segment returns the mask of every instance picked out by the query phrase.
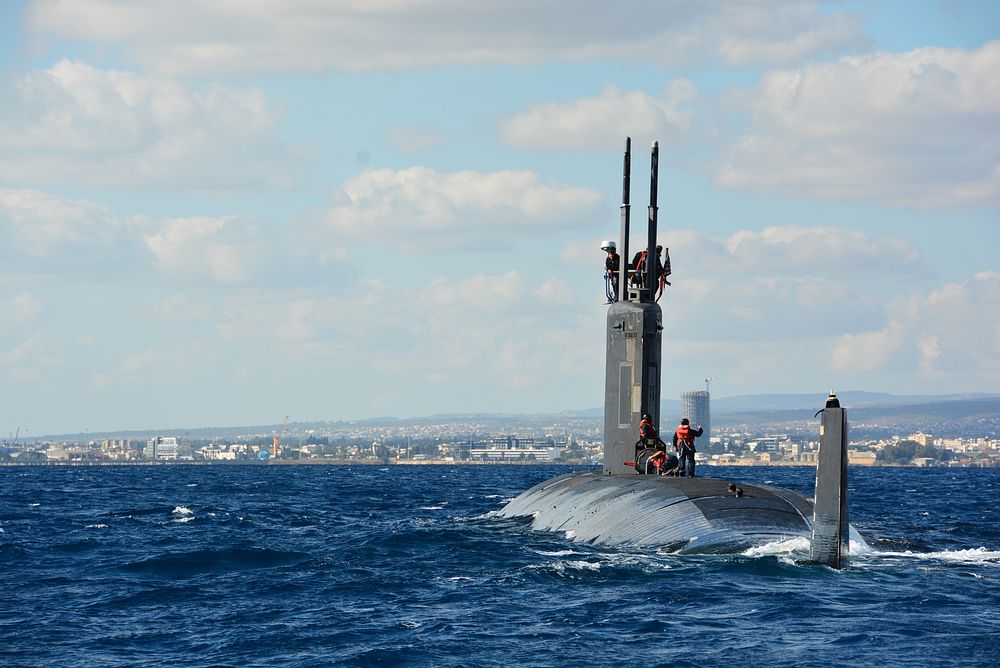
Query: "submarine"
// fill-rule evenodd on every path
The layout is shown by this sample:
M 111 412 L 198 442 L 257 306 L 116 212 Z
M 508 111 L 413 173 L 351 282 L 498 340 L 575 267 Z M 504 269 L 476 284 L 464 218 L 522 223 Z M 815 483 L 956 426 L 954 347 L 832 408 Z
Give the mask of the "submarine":
M 567 474 L 539 483 L 507 503 L 497 514 L 506 518 L 531 517 L 531 529 L 561 532 L 574 541 L 611 546 L 633 546 L 683 554 L 731 554 L 778 541 L 799 538 L 809 539 L 809 562 L 840 569 L 848 567 L 850 541 L 864 546 L 863 537 L 849 524 L 847 451 L 848 427 L 846 411 L 832 391 L 817 416 L 821 416 L 820 442 L 814 499 L 778 486 L 741 484 L 728 479 L 663 475 L 649 463 L 649 453 L 636 438 L 641 417 L 647 415 L 659 426 L 663 313 L 653 296 L 656 277 L 655 261 L 646 262 L 645 275 L 637 287 L 629 287 L 627 266 L 630 219 L 631 138 L 625 140 L 620 233 L 623 265 L 615 296 L 607 312 L 603 471 Z M 653 259 L 657 233 L 658 142 L 651 147 L 650 188 L 647 228 L 647 257 Z

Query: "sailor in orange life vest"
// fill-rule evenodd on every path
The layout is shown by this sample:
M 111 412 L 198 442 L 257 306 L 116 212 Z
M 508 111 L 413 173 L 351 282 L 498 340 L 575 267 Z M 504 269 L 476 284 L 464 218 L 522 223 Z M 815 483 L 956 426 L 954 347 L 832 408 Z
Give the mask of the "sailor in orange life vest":
M 659 438 L 657 431 L 652 423 L 651 418 L 648 414 L 644 414 L 639 425 L 640 438 L 636 445 L 637 458 L 641 450 L 652 447 L 656 452 L 650 457 L 649 461 L 661 475 L 673 474 L 676 467 L 676 458 L 672 456 L 667 457 L 665 442 Z
M 657 431 L 651 421 L 651 417 L 647 414 L 643 414 L 639 427 L 639 431 L 640 439 L 644 441 L 650 439 L 658 440 L 659 439 Z
M 678 450 L 680 462 L 679 467 L 680 475 L 690 477 L 695 477 L 695 438 L 702 436 L 703 432 L 701 425 L 694 429 L 691 428 L 688 418 L 683 418 L 681 423 L 675 431 L 673 442 L 674 448 Z

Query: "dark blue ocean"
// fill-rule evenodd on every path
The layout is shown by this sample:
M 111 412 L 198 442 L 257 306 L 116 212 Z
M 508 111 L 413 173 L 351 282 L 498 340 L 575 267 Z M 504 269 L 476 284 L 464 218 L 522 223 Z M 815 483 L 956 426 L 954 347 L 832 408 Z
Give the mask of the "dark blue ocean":
M 575 544 L 560 534 L 533 532 L 526 522 L 498 519 L 494 511 L 526 488 L 572 468 L 549 466 L 314 466 L 0 467 L 0 666 L 589 666 L 593 665 L 770 666 L 1000 666 L 1000 469 L 851 469 L 851 519 L 870 545 L 844 573 L 796 562 L 802 554 L 787 546 L 728 556 L 688 556 Z M 787 487 L 811 496 L 814 471 L 807 468 L 702 468 L 703 474 Z

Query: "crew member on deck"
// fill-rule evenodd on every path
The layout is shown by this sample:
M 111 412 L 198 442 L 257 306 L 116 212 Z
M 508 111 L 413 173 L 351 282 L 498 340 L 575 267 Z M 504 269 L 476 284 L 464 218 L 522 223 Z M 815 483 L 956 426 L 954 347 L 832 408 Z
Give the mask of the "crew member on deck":
M 651 421 L 651 416 L 647 414 L 644 414 L 641 419 L 639 430 L 640 439 L 643 440 L 651 439 L 658 440 L 658 433 Z
M 639 426 L 639 440 L 636 444 L 636 449 L 647 448 L 653 448 L 661 451 L 666 452 L 666 446 L 665 442 L 661 440 L 656 429 L 652 423 L 651 416 L 644 413 Z
M 640 473 L 648 473 L 651 465 L 659 475 L 675 475 L 678 469 L 677 458 L 673 455 L 668 455 L 666 451 L 666 444 L 658 435 L 657 431 L 652 422 L 650 415 L 644 414 L 640 422 L 639 431 L 640 439 L 635 443 L 637 463 L 642 457 L 649 457 L 640 465 L 636 465 Z
M 680 476 L 695 477 L 695 438 L 702 436 L 703 432 L 701 425 L 694 429 L 690 428 L 690 423 L 688 418 L 682 418 L 681 423 L 675 431 L 673 442 L 673 446 L 679 453 L 680 467 Z

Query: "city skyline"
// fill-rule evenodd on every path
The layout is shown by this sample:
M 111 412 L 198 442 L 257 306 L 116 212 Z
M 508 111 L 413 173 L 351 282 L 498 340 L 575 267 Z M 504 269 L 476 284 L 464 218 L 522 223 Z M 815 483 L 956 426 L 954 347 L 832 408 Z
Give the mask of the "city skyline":
M 447 2 L 319 4 L 295 0 L 240 4 L 17 0 L 0 5 L 0 303 L 0 430 L 46 434 L 185 425 L 278 423 L 288 413 L 299 421 L 480 412 L 552 412 L 599 405 L 604 392 L 603 240 L 617 237 L 623 138 L 633 137 L 632 221 L 645 218 L 647 147 L 661 142 L 659 241 L 670 249 L 674 282 L 664 298 L 663 397 L 676 397 L 712 377 L 712 395 L 824 392 L 834 386 L 900 394 L 989 393 L 1000 388 L 1000 5 L 988 2 L 705 2 L 511 3 L 491 7 Z

